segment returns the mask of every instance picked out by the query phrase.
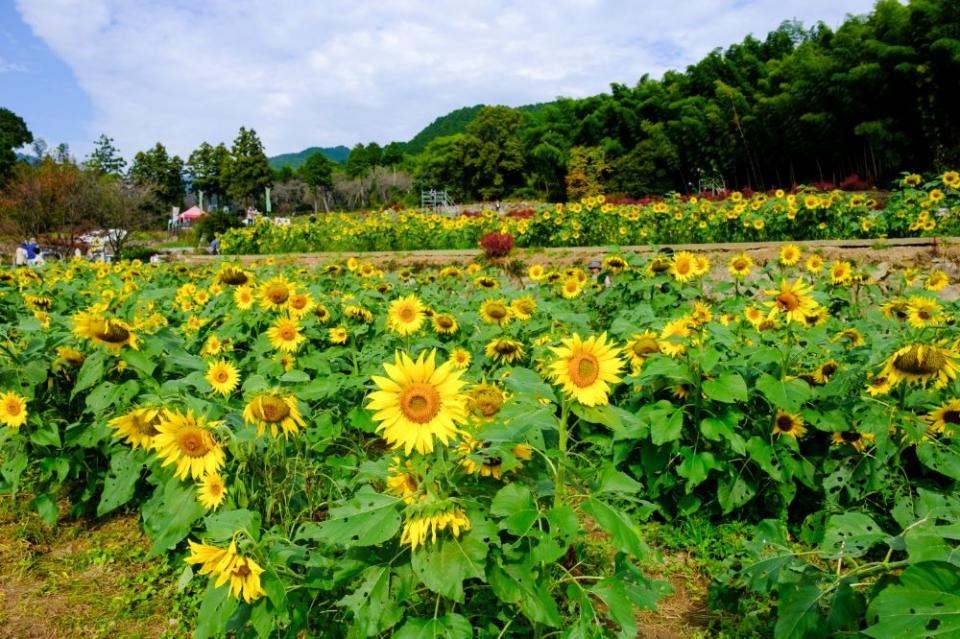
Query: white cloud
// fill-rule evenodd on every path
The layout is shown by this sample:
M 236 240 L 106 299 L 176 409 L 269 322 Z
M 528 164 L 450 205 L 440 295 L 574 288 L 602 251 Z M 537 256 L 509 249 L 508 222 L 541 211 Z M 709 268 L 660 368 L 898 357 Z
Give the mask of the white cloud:
M 9 61 L 0 56 L 0 74 L 11 73 L 23 73 L 27 72 L 27 68 L 23 65 Z
M 612 81 L 632 85 L 646 72 L 655 77 L 672 68 L 683 68 L 716 47 L 735 43 L 751 32 L 761 37 L 788 18 L 839 25 L 845 14 L 869 12 L 874 0 L 696 0 L 650 3 L 625 0 L 464 0 L 458 1 L 395 0 L 303 2 L 299 0 L 209 0 L 205 2 L 140 0 L 18 0 L 18 8 L 26 23 L 71 67 L 96 110 L 87 132 L 90 141 L 102 131 L 114 137 L 126 156 L 162 140 L 174 153 L 187 154 L 202 141 L 231 141 L 240 125 L 255 127 L 270 154 L 299 150 L 307 146 L 408 139 L 434 118 L 456 108 L 477 103 L 518 105 L 549 100 L 559 95 L 581 96 L 606 91 Z

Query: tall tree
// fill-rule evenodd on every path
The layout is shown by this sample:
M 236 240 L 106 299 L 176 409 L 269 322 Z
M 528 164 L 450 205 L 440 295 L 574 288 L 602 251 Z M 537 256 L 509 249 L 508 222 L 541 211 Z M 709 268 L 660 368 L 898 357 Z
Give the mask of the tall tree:
M 0 108 L 0 185 L 9 177 L 16 162 L 16 149 L 33 141 L 33 137 L 22 118 L 6 108 Z
M 223 173 L 225 166 L 230 161 L 230 151 L 221 143 L 215 147 L 204 141 L 200 146 L 191 153 L 187 162 L 187 175 L 192 193 L 199 194 L 202 190 L 206 202 L 214 202 L 221 203 L 226 194 L 226 186 L 224 180 Z
M 228 196 L 248 206 L 256 202 L 263 202 L 264 189 L 273 184 L 273 174 L 269 166 L 262 144 L 254 130 L 241 127 L 238 135 L 235 139 L 231 148 L 229 159 L 223 168 L 223 176 Z
M 333 189 L 333 174 L 334 164 L 319 151 L 310 155 L 300 168 L 299 172 L 302 179 L 309 187 L 313 195 L 315 212 L 319 210 L 319 203 L 321 195 Z M 323 196 L 324 209 L 329 210 L 327 198 Z
M 169 156 L 164 146 L 158 142 L 151 150 L 138 152 L 135 156 L 129 174 L 130 179 L 137 185 L 147 187 L 152 195 L 152 199 L 158 211 L 181 204 L 184 193 L 184 182 L 183 178 L 184 166 L 182 159 L 178 155 Z
M 114 140 L 105 134 L 101 134 L 94 144 L 94 148 L 84 163 L 85 168 L 100 174 L 111 175 L 121 175 L 126 167 L 126 162 L 120 154 L 119 150 L 114 146 Z

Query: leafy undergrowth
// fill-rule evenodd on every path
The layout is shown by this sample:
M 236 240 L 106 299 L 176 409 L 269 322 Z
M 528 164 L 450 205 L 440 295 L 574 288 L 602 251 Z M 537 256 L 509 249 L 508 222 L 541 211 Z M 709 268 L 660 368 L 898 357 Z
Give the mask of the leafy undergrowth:
M 3 497 L 0 501 L 0 638 L 47 639 L 82 637 L 186 637 L 196 617 L 197 595 L 188 587 L 181 593 L 177 592 L 178 568 L 164 556 L 147 558 L 150 547 L 135 514 L 124 514 L 93 520 L 63 520 L 54 528 L 48 527 L 32 512 L 25 500 Z

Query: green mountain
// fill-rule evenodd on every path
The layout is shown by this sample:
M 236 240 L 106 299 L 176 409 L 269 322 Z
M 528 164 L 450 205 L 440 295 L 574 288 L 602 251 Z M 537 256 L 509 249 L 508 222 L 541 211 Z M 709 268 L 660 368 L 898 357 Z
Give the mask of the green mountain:
M 404 152 L 410 155 L 415 155 L 421 153 L 429 142 L 437 138 L 464 132 L 469 124 L 478 114 L 485 105 L 479 104 L 472 106 L 459 108 L 445 115 L 438 117 L 403 145 Z M 343 145 L 335 147 L 324 148 L 318 147 L 311 147 L 297 153 L 283 154 L 269 158 L 269 163 L 272 168 L 281 168 L 284 164 L 288 164 L 294 169 L 298 168 L 312 153 L 319 151 L 332 160 L 341 164 L 345 162 L 351 150 Z M 534 114 L 552 103 L 538 103 L 519 107 L 518 110 L 530 114 Z
M 460 108 L 437 118 L 406 143 L 404 149 L 406 153 L 414 155 L 422 152 L 429 142 L 437 138 L 464 132 L 467 126 L 478 114 L 484 105 L 477 105 Z
M 341 163 L 345 162 L 350 152 L 348 147 L 342 145 L 334 147 L 310 147 L 299 152 L 283 154 L 269 158 L 268 161 L 271 168 L 278 169 L 286 164 L 295 169 L 299 168 L 310 155 L 319 152 L 334 162 Z

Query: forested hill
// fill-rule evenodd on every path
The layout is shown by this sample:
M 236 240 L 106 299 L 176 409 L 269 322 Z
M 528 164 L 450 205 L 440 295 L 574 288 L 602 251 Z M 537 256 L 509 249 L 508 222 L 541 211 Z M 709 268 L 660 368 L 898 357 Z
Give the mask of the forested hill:
M 269 163 L 272 168 L 280 168 L 285 165 L 289 165 L 293 169 L 300 167 L 307 158 L 314 153 L 318 152 L 334 162 L 341 163 L 345 162 L 351 150 L 348 147 L 340 145 L 335 147 L 310 147 L 299 152 L 283 154 L 269 158 Z
M 761 189 L 802 183 L 855 181 L 886 185 L 903 171 L 936 172 L 960 166 L 960 11 L 947 0 L 880 0 L 868 15 L 850 16 L 836 29 L 821 23 L 809 27 L 789 20 L 763 38 L 752 35 L 724 49 L 719 48 L 686 69 L 666 72 L 660 80 L 643 76 L 634 85 L 612 84 L 609 92 L 581 99 L 564 98 L 526 108 L 466 106 L 436 120 L 407 143 L 355 145 L 347 162 L 351 178 L 374 166 L 404 166 L 421 186 L 449 189 L 459 201 L 517 196 L 561 200 L 596 191 L 633 197 L 676 190 L 686 192 L 712 186 Z

